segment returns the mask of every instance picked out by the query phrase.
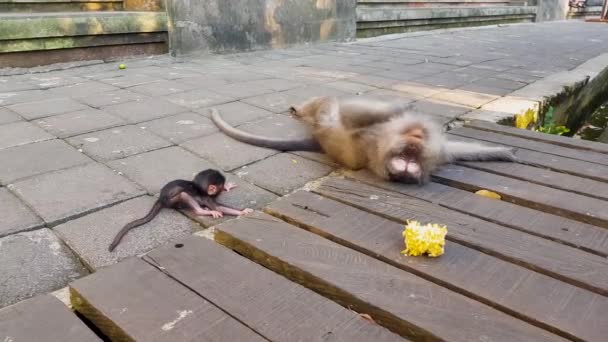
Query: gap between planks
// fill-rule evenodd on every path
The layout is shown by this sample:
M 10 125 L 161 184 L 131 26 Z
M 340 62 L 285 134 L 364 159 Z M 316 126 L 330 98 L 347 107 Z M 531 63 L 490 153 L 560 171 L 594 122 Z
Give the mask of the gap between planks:
M 437 259 L 421 257 L 411 258 L 401 256 L 399 252 L 403 247 L 401 238 L 402 224 L 371 214 L 339 201 L 304 191 L 300 191 L 266 206 L 265 212 L 303 229 L 414 274 L 503 311 L 513 316 L 573 340 L 600 340 L 608 331 L 608 325 L 602 330 L 593 328 L 601 325 L 602 313 L 608 311 L 608 299 L 600 295 L 533 271 L 453 242 L 448 243 L 446 255 Z M 559 302 L 539 299 L 538 292 L 544 292 L 546 288 L 551 289 L 552 294 L 563 299 Z M 574 312 L 577 319 L 570 317 Z M 325 191 L 321 188 L 320 193 L 324 195 Z M 323 211 L 330 214 L 319 215 Z M 484 272 L 477 271 L 480 266 Z

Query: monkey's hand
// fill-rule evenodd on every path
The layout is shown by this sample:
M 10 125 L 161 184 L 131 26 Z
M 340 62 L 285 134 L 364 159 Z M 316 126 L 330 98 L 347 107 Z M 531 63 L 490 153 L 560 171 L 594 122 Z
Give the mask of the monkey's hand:
M 216 218 L 220 218 L 223 217 L 223 213 L 222 213 L 219 211 L 209 211 L 209 213 L 212 217 L 218 219 Z
M 248 208 L 246 208 L 242 210 L 240 215 L 239 216 L 248 214 L 253 212 L 255 210 Z
M 237 187 L 238 186 L 234 183 L 227 183 L 224 185 L 224 189 L 227 193 L 228 192 L 232 189 Z

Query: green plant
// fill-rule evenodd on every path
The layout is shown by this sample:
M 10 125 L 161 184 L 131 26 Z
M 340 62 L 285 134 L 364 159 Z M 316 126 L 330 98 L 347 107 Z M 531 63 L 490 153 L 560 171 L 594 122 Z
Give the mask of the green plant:
M 538 127 L 537 131 L 548 134 L 561 135 L 570 132 L 570 129 L 562 125 L 559 126 L 554 123 L 554 116 L 553 118 L 554 108 L 551 106 L 545 115 L 542 125 Z

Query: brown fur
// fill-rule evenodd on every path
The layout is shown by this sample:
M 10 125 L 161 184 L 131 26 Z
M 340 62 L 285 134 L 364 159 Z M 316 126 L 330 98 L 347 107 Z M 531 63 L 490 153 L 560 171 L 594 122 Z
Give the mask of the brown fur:
M 367 168 L 383 179 L 408 183 L 422 183 L 428 180 L 431 173 L 442 164 L 458 160 L 504 160 L 511 161 L 516 158 L 508 148 L 490 147 L 468 143 L 453 143 L 446 140 L 442 130 L 429 116 L 409 111 L 404 103 L 364 97 L 316 97 L 290 108 L 293 114 L 309 124 L 312 129 L 313 142 L 331 158 L 343 166 L 352 170 Z M 223 122 L 216 110 L 212 115 L 212 119 L 223 132 L 238 140 L 270 148 L 280 149 L 285 151 L 300 150 L 302 146 L 313 146 L 307 141 L 279 141 L 273 138 L 258 137 L 236 129 Z

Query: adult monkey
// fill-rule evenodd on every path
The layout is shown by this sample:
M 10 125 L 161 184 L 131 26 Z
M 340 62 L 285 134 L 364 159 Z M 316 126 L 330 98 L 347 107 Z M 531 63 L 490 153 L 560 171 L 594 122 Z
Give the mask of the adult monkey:
M 239 141 L 253 145 L 283 151 L 321 151 L 345 167 L 354 170 L 367 168 L 382 179 L 407 183 L 425 183 L 439 166 L 459 160 L 466 161 L 516 161 L 512 149 L 500 147 L 490 147 L 475 143 L 448 141 L 445 136 L 441 127 L 428 116 L 418 113 L 408 111 L 406 104 L 366 97 L 356 96 L 339 98 L 323 96 L 313 98 L 301 104 L 289 108 L 293 114 L 309 124 L 312 129 L 312 139 L 288 140 L 259 136 L 234 128 L 224 121 L 216 109 L 212 109 L 211 118 L 222 132 Z

